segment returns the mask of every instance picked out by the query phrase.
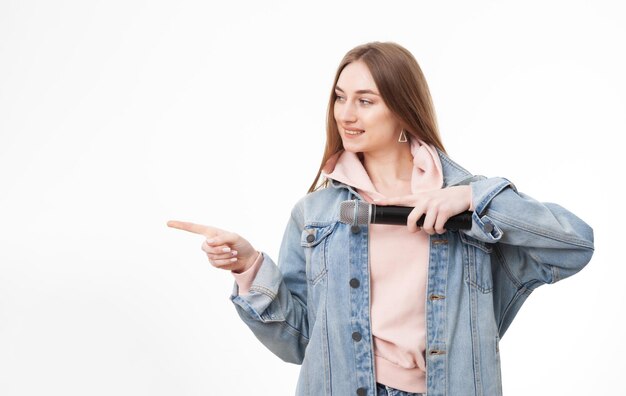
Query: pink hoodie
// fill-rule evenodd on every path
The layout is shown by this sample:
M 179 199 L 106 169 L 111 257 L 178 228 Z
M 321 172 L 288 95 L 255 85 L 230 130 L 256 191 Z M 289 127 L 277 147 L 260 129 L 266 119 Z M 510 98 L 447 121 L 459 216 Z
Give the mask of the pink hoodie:
M 375 359 L 376 381 L 408 392 L 426 392 L 425 373 L 426 326 L 425 312 L 427 272 L 429 259 L 429 235 L 423 231 L 411 234 L 406 226 L 369 224 L 370 238 L 371 317 Z M 386 198 L 376 190 L 356 153 L 341 151 L 330 158 L 323 168 L 323 176 L 337 180 L 356 188 L 357 192 L 369 203 L 378 198 Z M 434 147 L 416 139 L 409 139 L 414 165 L 411 182 L 411 188 L 413 193 L 441 188 L 444 182 L 439 157 Z M 248 270 L 240 274 L 233 273 L 241 294 L 247 293 L 262 261 L 260 253 L 253 266 Z

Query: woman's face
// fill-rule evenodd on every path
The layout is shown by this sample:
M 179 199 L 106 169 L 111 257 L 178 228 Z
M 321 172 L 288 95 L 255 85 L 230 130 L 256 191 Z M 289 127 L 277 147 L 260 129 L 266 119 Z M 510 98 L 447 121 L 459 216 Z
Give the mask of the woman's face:
M 337 97 L 334 104 L 334 114 L 345 151 L 370 153 L 386 151 L 398 146 L 397 140 L 401 130 L 401 125 L 393 115 L 380 96 L 377 87 L 366 64 L 361 61 L 355 61 L 344 67 L 338 79 L 335 91 Z

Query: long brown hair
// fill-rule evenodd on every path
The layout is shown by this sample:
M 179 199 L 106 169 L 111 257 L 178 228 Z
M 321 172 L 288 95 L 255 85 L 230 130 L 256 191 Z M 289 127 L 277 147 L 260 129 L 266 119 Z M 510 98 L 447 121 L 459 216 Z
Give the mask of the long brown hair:
M 342 142 L 334 115 L 334 104 L 336 99 L 335 88 L 339 77 L 345 66 L 354 61 L 361 61 L 366 64 L 385 104 L 398 119 L 407 133 L 432 145 L 445 152 L 438 130 L 438 126 L 430 92 L 427 83 L 419 65 L 411 53 L 405 48 L 394 42 L 380 42 L 376 41 L 360 45 L 347 52 L 338 67 L 331 90 L 326 119 L 326 142 L 324 154 L 317 174 L 308 192 L 312 192 L 323 186 L 327 188 L 328 180 L 317 186 L 324 165 L 331 156 L 344 148 Z

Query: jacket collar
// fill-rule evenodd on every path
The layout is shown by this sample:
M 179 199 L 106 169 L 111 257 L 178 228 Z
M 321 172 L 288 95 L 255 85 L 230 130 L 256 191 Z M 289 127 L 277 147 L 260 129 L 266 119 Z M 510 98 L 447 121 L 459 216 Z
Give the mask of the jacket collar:
M 437 151 L 442 164 L 443 180 L 443 184 L 442 188 L 457 185 L 462 185 L 467 184 L 477 178 L 477 176 L 475 176 L 450 158 L 449 156 L 437 148 Z

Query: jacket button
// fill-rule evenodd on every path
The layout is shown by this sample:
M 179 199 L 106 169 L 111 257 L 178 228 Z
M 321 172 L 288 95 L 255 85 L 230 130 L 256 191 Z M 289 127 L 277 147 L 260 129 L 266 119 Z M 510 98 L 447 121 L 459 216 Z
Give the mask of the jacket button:
M 484 225 L 484 230 L 489 233 L 491 233 L 492 232 L 494 228 L 492 224 L 490 224 L 488 223 Z
M 360 341 L 362 338 L 361 334 L 358 332 L 353 332 L 352 335 L 352 339 L 355 341 Z
M 353 278 L 349 281 L 350 286 L 353 288 L 358 288 L 360 285 L 359 279 Z
M 311 234 L 309 234 L 308 236 L 307 234 L 306 241 L 310 243 L 314 241 L 315 240 L 315 236 Z
M 356 392 L 357 396 L 366 396 L 366 389 L 362 387 L 361 387 L 359 388 L 358 388 Z
M 360 232 L 360 227 L 357 225 L 352 225 L 351 228 L 351 232 L 355 234 Z

